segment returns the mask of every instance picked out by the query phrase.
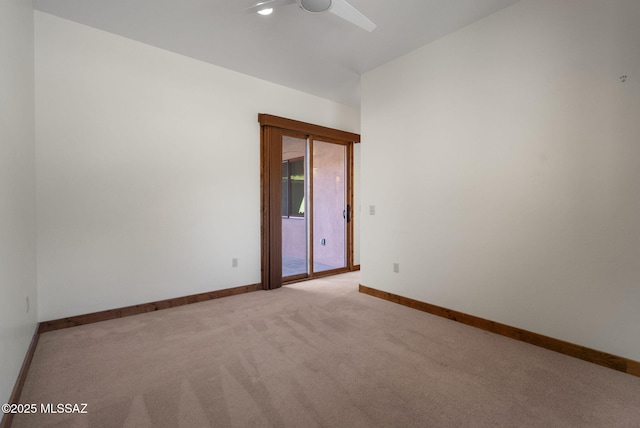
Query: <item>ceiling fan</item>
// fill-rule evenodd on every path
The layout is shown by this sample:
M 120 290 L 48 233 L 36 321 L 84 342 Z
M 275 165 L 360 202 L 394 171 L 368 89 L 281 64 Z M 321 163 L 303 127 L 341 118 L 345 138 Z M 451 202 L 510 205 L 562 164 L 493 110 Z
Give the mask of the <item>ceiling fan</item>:
M 288 5 L 297 3 L 300 8 L 309 13 L 321 13 L 330 12 L 349 22 L 356 25 L 365 30 L 371 32 L 376 28 L 376 24 L 374 23 L 345 0 L 264 0 L 245 10 L 248 12 L 256 12 L 265 15 L 270 14 L 275 7 Z

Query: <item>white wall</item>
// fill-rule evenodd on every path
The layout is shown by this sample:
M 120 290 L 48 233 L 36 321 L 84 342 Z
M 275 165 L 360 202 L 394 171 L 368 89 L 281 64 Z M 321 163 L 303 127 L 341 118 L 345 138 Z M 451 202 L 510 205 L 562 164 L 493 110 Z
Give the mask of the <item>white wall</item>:
M 0 312 L 0 403 L 7 402 L 14 385 L 36 325 L 36 264 L 34 135 L 33 30 L 33 13 L 31 1 L 22 0 L 3 0 L 0 4 Z M 27 297 L 31 306 L 27 309 Z
M 640 139 L 640 2 L 633 0 L 524 0 L 515 5 L 364 75 L 362 85 L 362 231 L 362 284 L 461 311 L 640 361 Z M 400 263 L 400 274 L 392 273 L 392 263 Z M 369 216 L 368 206 L 375 205 L 378 213 Z M 625 83 L 619 82 L 620 75 L 629 75 Z
M 36 11 L 36 152 L 38 179 L 38 265 L 39 319 L 45 320 L 260 282 L 260 200 L 258 112 L 263 112 L 350 131 L 359 132 L 359 110 L 207 64 Z M 239 258 L 239 267 L 231 268 L 231 258 Z

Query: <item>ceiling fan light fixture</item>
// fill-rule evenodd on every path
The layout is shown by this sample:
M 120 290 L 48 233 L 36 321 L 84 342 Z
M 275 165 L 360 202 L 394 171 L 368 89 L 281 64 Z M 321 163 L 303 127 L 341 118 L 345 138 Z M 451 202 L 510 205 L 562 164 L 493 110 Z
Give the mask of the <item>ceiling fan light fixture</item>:
M 257 13 L 263 16 L 267 16 L 273 13 L 273 8 L 265 8 L 257 11 Z
M 333 0 L 298 0 L 299 6 L 304 10 L 311 13 L 320 13 L 328 11 L 332 7 Z

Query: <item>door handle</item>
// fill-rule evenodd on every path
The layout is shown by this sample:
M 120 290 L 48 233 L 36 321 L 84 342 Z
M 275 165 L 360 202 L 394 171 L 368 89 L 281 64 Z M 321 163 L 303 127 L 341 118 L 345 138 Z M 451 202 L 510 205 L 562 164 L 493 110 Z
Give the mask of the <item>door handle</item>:
M 348 224 L 351 220 L 351 206 L 349 205 L 347 205 L 347 209 L 345 210 L 343 210 L 343 218 L 345 218 Z

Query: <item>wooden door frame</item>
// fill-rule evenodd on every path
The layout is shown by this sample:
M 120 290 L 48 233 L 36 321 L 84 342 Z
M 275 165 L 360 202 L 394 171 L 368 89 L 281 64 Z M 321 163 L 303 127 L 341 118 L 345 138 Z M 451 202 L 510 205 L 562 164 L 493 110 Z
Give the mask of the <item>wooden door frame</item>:
M 347 143 L 348 158 L 347 173 L 347 203 L 353 206 L 353 143 L 360 143 L 360 135 L 353 133 L 294 120 L 267 114 L 259 113 L 258 118 L 261 127 L 260 140 L 261 153 L 260 160 L 261 194 L 261 244 L 262 290 L 274 289 L 282 286 L 282 222 L 273 219 L 281 220 L 281 185 L 282 135 L 291 133 L 302 134 L 315 139 L 325 138 Z M 353 221 L 347 223 L 347 244 L 344 249 L 347 253 L 347 265 L 346 270 L 354 270 L 353 261 Z M 324 274 L 309 275 L 317 277 L 335 273 L 330 271 Z

